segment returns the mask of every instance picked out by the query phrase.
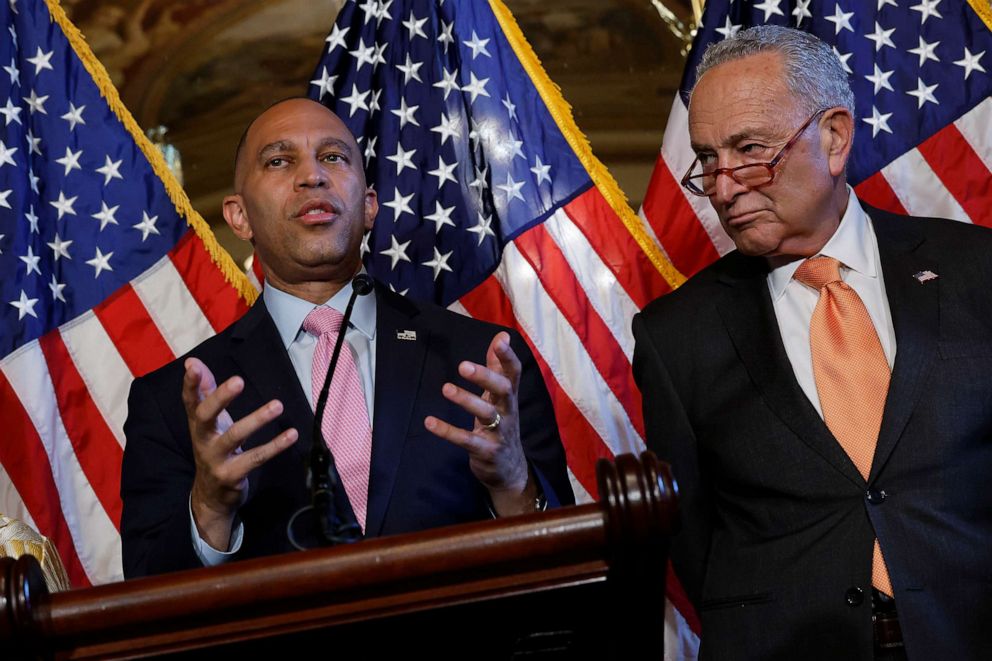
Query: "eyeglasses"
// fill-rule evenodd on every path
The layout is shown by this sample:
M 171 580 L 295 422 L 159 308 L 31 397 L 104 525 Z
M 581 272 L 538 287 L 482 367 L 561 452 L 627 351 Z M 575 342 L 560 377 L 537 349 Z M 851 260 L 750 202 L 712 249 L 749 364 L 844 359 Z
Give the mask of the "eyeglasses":
M 773 159 L 767 162 L 747 164 L 730 168 L 718 168 L 701 164 L 698 155 L 681 180 L 681 185 L 690 192 L 698 196 L 709 197 L 715 192 L 718 176 L 722 174 L 729 176 L 737 183 L 751 188 L 758 188 L 772 183 L 775 177 L 776 167 L 804 132 L 817 117 L 830 108 L 823 108 L 808 118 Z

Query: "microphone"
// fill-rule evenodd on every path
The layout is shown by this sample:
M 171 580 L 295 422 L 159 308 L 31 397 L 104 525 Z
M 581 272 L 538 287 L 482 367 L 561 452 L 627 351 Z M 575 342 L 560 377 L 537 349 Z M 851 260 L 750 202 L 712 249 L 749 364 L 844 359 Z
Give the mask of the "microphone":
M 358 541 L 362 538 L 361 527 L 356 523 L 346 523 L 342 504 L 335 502 L 334 493 L 341 481 L 333 456 L 323 436 L 321 426 L 331 383 L 343 344 L 345 334 L 357 297 L 366 295 L 373 290 L 372 277 L 360 272 L 352 281 L 352 293 L 345 310 L 341 325 L 328 368 L 315 408 L 312 436 L 312 444 L 308 474 L 308 484 L 311 494 L 311 503 L 321 538 L 328 545 Z

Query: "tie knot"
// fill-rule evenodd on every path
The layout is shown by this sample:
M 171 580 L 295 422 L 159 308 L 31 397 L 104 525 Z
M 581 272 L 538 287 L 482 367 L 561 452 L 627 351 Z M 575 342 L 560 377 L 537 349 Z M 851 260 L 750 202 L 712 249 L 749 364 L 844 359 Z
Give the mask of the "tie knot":
M 330 307 L 319 306 L 313 309 L 304 320 L 303 325 L 304 330 L 314 335 L 319 336 L 328 333 L 335 333 L 339 332 L 343 318 L 342 313 Z
M 822 256 L 804 260 L 794 274 L 794 279 L 818 290 L 829 283 L 841 280 L 839 269 L 839 261 L 831 257 Z

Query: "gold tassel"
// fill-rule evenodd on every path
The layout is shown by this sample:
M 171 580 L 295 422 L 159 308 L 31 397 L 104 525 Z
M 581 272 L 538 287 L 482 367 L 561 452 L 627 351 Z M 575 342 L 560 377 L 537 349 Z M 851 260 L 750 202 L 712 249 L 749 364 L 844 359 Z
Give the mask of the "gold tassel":
M 969 3 L 974 10 L 979 16 L 990 30 L 992 30 L 992 2 L 989 0 L 968 0 Z

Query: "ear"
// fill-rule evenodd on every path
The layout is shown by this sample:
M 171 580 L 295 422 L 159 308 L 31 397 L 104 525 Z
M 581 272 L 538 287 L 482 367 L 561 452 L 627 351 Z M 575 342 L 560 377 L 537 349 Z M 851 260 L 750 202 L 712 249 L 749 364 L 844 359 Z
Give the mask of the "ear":
M 222 210 L 224 218 L 227 223 L 237 237 L 243 240 L 249 241 L 253 238 L 253 233 L 246 212 L 242 196 L 238 195 L 229 195 L 224 198 Z
M 377 194 L 375 190 L 367 186 L 365 194 L 365 208 L 364 225 L 366 232 L 372 229 L 378 210 Z
M 821 133 L 828 160 L 829 170 L 832 176 L 837 177 L 843 175 L 853 144 L 854 120 L 849 110 L 838 106 L 827 111 L 821 121 Z

